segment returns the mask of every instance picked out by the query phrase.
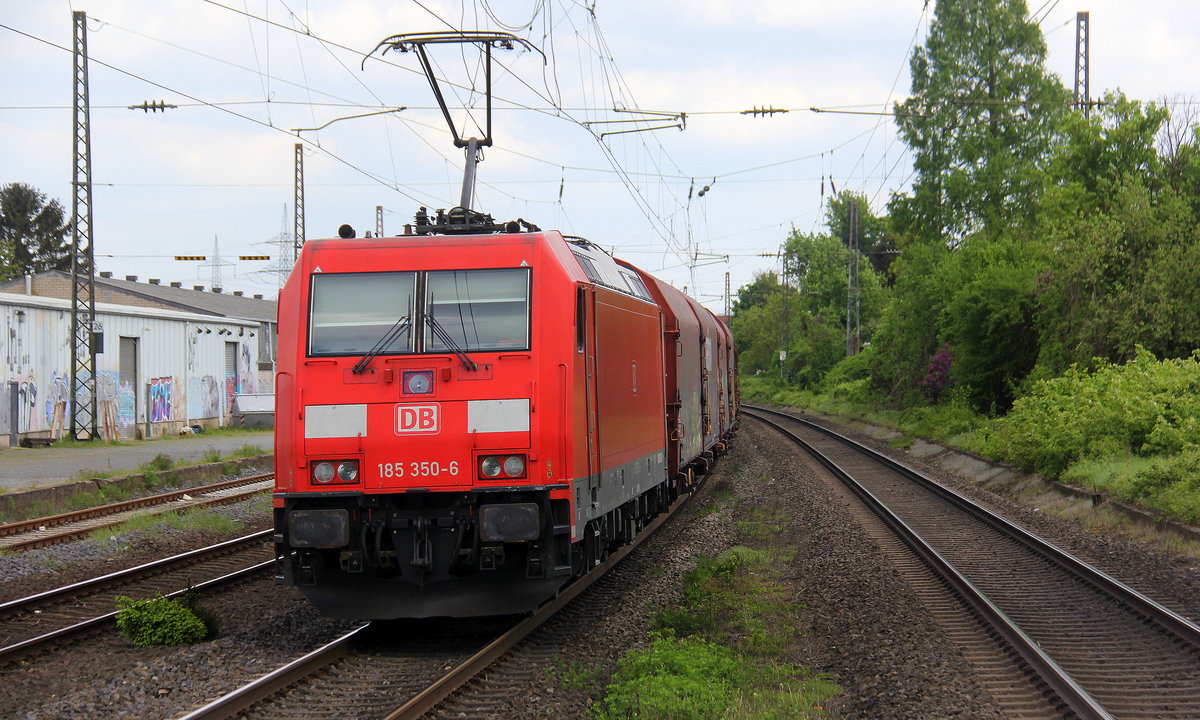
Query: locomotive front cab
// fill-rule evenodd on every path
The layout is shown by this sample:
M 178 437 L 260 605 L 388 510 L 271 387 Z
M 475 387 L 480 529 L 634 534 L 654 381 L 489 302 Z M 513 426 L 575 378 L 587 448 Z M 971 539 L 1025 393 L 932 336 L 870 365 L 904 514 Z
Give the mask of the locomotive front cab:
M 537 235 L 310 242 L 284 294 L 296 293 L 293 304 L 281 300 L 281 347 L 295 348 L 294 357 L 281 359 L 277 394 L 288 396 L 277 415 L 276 557 L 278 581 L 299 587 L 322 612 L 331 616 L 377 618 L 496 614 L 531 610 L 564 583 L 571 573 L 571 513 L 569 484 L 558 480 L 552 453 L 562 420 L 538 411 L 538 386 L 548 362 L 557 376 L 554 347 L 542 347 L 533 323 Z M 571 323 L 571 304 L 561 303 L 566 324 Z M 293 313 L 292 333 L 283 313 Z

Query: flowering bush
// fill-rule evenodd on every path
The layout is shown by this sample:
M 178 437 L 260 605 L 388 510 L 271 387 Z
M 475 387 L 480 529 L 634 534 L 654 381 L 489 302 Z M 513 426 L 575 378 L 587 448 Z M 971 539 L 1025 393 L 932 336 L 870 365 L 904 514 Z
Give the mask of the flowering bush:
M 950 372 L 955 357 L 949 344 L 944 344 L 930 361 L 925 376 L 918 384 L 926 398 L 935 403 L 942 399 L 953 384 Z

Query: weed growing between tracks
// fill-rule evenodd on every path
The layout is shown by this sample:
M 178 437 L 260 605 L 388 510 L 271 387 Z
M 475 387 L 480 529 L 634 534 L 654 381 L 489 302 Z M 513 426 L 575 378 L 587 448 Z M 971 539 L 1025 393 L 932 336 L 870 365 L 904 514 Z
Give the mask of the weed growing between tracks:
M 142 647 L 168 646 L 195 643 L 211 638 L 217 634 L 216 618 L 214 614 L 196 605 L 190 592 L 179 598 L 168 598 L 161 595 L 136 601 L 128 596 L 118 596 L 116 622 L 120 631 L 132 644 Z
M 778 568 L 786 566 L 795 548 L 771 546 L 786 522 L 779 510 L 754 506 L 737 526 L 746 545 L 735 546 L 715 557 L 702 557 L 685 577 L 681 604 L 660 611 L 654 616 L 651 647 L 628 653 L 619 663 L 602 699 L 589 713 L 598 720 L 625 718 L 668 718 L 680 720 L 702 720 L 722 718 L 825 718 L 820 704 L 840 690 L 826 678 L 792 662 L 799 635 L 800 613 L 793 590 L 780 580 Z M 557 674 L 565 687 L 588 685 L 592 679 L 586 668 L 562 667 Z

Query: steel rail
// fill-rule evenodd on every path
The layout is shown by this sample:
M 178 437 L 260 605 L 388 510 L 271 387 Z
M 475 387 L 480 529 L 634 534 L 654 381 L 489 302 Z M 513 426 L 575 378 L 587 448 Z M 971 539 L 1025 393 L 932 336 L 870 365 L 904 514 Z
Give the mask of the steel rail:
M 53 527 L 124 513 L 143 508 L 160 506 L 180 500 L 189 495 L 199 496 L 264 481 L 272 477 L 273 472 L 204 486 L 199 486 L 157 495 L 40 518 L 12 523 L 0 526 L 0 550 L 27 550 L 61 543 L 89 534 L 95 530 L 119 524 L 125 520 L 116 520 L 110 523 L 102 523 L 6 543 L 3 538 Z M 234 494 L 197 500 L 179 508 L 164 508 L 164 512 L 168 509 L 186 509 L 234 503 L 267 491 L 271 488 L 264 488 Z
M 760 413 L 772 413 L 810 426 L 814 425 L 787 414 L 754 406 L 742 405 L 742 412 L 773 427 L 803 448 L 853 492 L 961 596 L 967 604 L 990 624 L 1019 655 L 1034 669 L 1052 691 L 1082 720 L 1114 720 L 1113 716 L 998 607 L 922 537 L 842 468 L 803 439 Z M 850 441 L 854 447 L 877 459 L 882 456 L 860 444 Z
M 622 560 L 672 516 L 692 494 L 681 495 L 664 513 L 650 522 L 632 542 L 620 548 L 592 570 L 566 587 L 552 600 L 543 605 L 529 617 L 491 642 L 474 655 L 462 662 L 424 690 L 409 699 L 386 716 L 387 720 L 401 720 L 420 717 L 432 711 L 500 659 L 521 641 Z M 254 704 L 284 690 L 289 686 L 346 655 L 350 651 L 357 636 L 367 628 L 369 623 L 183 716 L 178 720 L 212 720 L 218 718 L 233 718 L 246 711 Z
M 231 718 L 247 710 L 256 703 L 277 693 L 297 681 L 312 674 L 347 654 L 357 636 L 371 626 L 367 623 L 291 662 L 183 716 L 177 720 L 197 720 L 213 718 Z
M 753 406 L 744 406 L 756 411 L 774 414 L 802 424 L 837 440 L 885 465 L 987 523 L 1003 533 L 1017 540 L 1046 559 L 1069 571 L 1090 584 L 1100 587 L 1114 599 L 1134 609 L 1193 646 L 1200 650 L 1200 626 L 1090 564 L 1067 552 L 1022 527 L 975 503 L 963 495 L 910 467 L 837 432 L 805 419 L 775 410 Z
M 117 612 L 112 611 L 48 633 L 0 648 L 0 665 L 9 663 L 40 648 L 50 642 L 100 626 L 115 620 Z M 164 597 L 173 598 L 189 592 L 206 591 L 273 567 L 274 558 L 260 563 L 165 594 Z
M 270 529 L 260 531 L 209 546 L 200 548 L 85 580 L 55 588 L 32 595 L 0 603 L 0 615 L 8 615 L 57 597 L 63 595 L 91 589 L 95 590 L 106 585 L 131 580 L 141 575 L 148 575 L 178 563 L 185 562 L 209 555 L 219 555 L 247 544 L 269 538 L 274 531 Z
M 17 534 L 40 528 L 88 519 L 153 505 L 171 502 L 189 494 L 203 494 L 262 481 L 272 477 L 272 472 L 258 475 L 179 490 L 60 514 L 0 525 L 0 537 Z

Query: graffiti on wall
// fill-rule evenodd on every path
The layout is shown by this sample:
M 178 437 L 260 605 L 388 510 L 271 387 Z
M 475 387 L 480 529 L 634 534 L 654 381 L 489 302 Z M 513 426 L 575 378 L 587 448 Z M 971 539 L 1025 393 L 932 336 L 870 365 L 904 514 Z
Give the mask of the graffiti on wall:
M 250 352 L 250 347 L 248 343 L 241 343 L 240 346 L 238 370 L 239 370 L 238 384 L 238 393 L 253 393 L 258 392 L 257 383 L 257 374 L 253 369 Z
M 206 375 L 202 377 L 189 377 L 188 381 L 187 404 L 187 418 L 213 418 L 218 417 L 221 397 L 221 387 L 212 375 Z
M 116 417 L 119 427 L 132 427 L 136 422 L 136 395 L 132 381 L 118 382 L 116 389 Z
M 173 396 L 173 377 L 168 377 L 152 378 L 149 383 L 149 414 L 151 422 L 162 422 L 171 420 L 172 416 Z
M 44 407 L 46 422 L 50 428 L 52 437 L 59 437 L 67 420 L 66 416 L 70 397 L 69 386 L 69 375 L 57 371 L 52 371 L 50 383 L 47 389 Z

